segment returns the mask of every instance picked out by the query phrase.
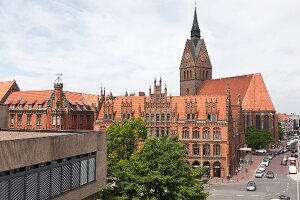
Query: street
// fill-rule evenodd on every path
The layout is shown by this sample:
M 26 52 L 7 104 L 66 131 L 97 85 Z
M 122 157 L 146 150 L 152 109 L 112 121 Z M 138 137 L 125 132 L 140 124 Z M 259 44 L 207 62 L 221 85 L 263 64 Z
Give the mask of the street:
M 286 166 L 281 165 L 281 161 L 284 155 L 288 155 L 288 158 L 291 154 L 291 151 L 283 154 L 278 155 L 271 160 L 270 164 L 266 169 L 266 171 L 273 171 L 275 175 L 275 179 L 268 179 L 264 176 L 263 178 L 254 178 L 255 173 L 250 180 L 254 180 L 256 184 L 256 191 L 246 191 L 246 187 L 247 181 L 241 183 L 217 184 L 213 184 L 211 188 L 210 195 L 208 200 L 232 199 L 251 200 L 265 200 L 276 199 L 279 195 L 284 194 L 291 197 L 292 200 L 297 200 L 297 183 L 294 175 L 292 179 L 288 173 L 288 165 Z

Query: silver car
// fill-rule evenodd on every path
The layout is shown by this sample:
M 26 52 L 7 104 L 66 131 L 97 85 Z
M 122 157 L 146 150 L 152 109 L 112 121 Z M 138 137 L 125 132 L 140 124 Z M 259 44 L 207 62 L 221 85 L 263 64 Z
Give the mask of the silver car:
M 256 185 L 254 181 L 250 181 L 247 183 L 246 190 L 249 191 L 255 191 L 256 189 Z
M 264 174 L 263 171 L 257 170 L 259 171 L 256 171 L 255 177 L 258 178 L 263 178 Z

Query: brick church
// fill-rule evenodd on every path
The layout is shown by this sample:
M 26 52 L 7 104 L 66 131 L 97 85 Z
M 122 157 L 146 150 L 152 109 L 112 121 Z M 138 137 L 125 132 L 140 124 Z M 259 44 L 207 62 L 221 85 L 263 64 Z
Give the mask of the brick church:
M 189 165 L 194 167 L 199 166 L 205 166 L 209 168 L 210 176 L 217 177 L 224 177 L 228 173 L 233 174 L 238 164 L 240 156 L 239 148 L 244 146 L 245 140 L 245 129 L 249 126 L 253 125 L 260 129 L 270 130 L 276 142 L 278 139 L 276 128 L 277 121 L 273 104 L 266 88 L 261 74 L 252 74 L 240 76 L 217 79 L 212 79 L 212 66 L 204 39 L 202 38 L 197 18 L 197 13 L 195 8 L 190 40 L 187 39 L 179 68 L 180 72 L 180 96 L 172 96 L 167 94 L 167 87 L 163 88 L 161 78 L 159 81 L 155 80 L 152 88 L 150 87 L 148 95 L 141 91 L 138 96 L 119 96 L 105 95 L 105 91 L 101 91 L 99 106 L 100 110 L 97 118 L 95 122 L 95 130 L 105 129 L 114 121 L 120 121 L 136 117 L 142 118 L 146 122 L 148 134 L 151 137 L 178 136 L 179 140 L 183 142 L 188 152 L 186 159 Z

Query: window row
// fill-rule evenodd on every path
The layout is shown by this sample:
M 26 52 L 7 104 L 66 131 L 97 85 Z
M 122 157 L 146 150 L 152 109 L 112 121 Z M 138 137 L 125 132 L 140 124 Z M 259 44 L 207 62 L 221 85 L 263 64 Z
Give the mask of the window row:
M 205 126 L 202 130 L 202 139 L 206 140 L 210 140 L 210 128 L 206 127 Z M 216 127 L 217 128 L 213 128 L 213 140 L 221 140 L 221 129 Z M 190 139 L 190 129 L 188 127 L 184 127 L 182 130 L 182 139 Z M 200 128 L 193 128 L 192 131 L 192 139 L 200 139 Z
M 25 108 L 25 103 L 23 104 L 12 104 L 10 108 L 12 110 L 17 110 L 15 109 L 22 110 Z M 27 110 L 31 110 L 33 109 L 33 105 L 35 104 L 28 104 L 27 106 Z M 37 107 L 38 110 L 41 110 L 43 108 L 43 104 L 38 104 Z
M 36 125 L 38 126 L 42 125 L 42 114 L 36 114 Z M 20 126 L 23 124 L 23 116 L 22 114 L 18 114 L 17 117 L 17 125 Z M 26 124 L 29 126 L 31 126 L 33 122 L 32 118 L 32 114 L 28 115 L 27 114 L 26 120 L 27 118 Z M 15 123 L 15 115 L 13 114 L 14 115 L 10 115 L 10 125 L 14 125 Z
M 193 144 L 192 147 L 192 155 L 198 156 L 196 155 L 210 156 L 211 154 L 211 150 L 210 146 L 211 146 L 210 144 L 206 144 L 202 145 L 202 152 L 200 151 L 201 149 L 200 144 Z M 213 147 L 213 156 L 221 156 L 221 145 L 219 144 L 214 144 Z M 188 152 L 189 149 L 189 144 L 185 144 L 185 147 Z
M 169 136 L 171 132 L 170 127 L 148 127 L 147 130 L 149 136 L 154 136 L 158 138 L 166 136 Z
M 195 73 L 196 71 L 196 75 L 195 75 L 197 79 L 204 80 L 210 79 L 209 78 L 209 72 L 206 70 L 199 70 L 199 74 L 196 70 Z M 194 78 L 193 75 L 192 70 L 184 70 L 183 73 L 183 80 L 190 80 Z
M 168 112 L 168 114 L 146 114 L 145 117 L 145 121 L 148 122 L 170 122 L 171 118 L 171 116 Z

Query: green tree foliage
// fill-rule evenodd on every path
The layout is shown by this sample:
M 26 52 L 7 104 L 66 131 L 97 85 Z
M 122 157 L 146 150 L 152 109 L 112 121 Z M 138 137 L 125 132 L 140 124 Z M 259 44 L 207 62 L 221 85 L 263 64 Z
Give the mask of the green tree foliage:
M 107 134 L 108 140 L 107 138 L 108 158 L 108 174 L 109 178 L 115 177 L 114 173 L 122 169 L 122 167 L 125 161 L 130 159 L 130 157 L 135 153 L 138 142 L 142 140 L 142 141 L 146 139 L 147 135 L 146 129 L 146 125 L 139 117 L 138 119 L 134 119 L 127 121 L 127 120 L 120 122 L 116 122 L 111 125 L 107 130 Z
M 183 144 L 179 143 L 177 138 L 168 138 L 158 139 L 148 138 L 145 142 L 140 150 L 135 153 L 131 158 L 123 163 L 122 169 L 116 173 L 116 177 L 112 186 L 101 192 L 100 196 L 102 199 L 123 200 L 197 200 L 206 199 L 207 195 L 203 190 L 203 183 L 198 179 L 201 175 L 202 169 L 193 170 L 189 167 L 184 159 L 184 148 Z
M 283 138 L 283 131 L 282 126 L 280 122 L 279 121 L 277 125 L 278 129 L 279 139 L 282 140 Z
M 273 142 L 273 140 L 269 131 L 265 130 L 259 130 L 254 127 L 255 126 L 251 126 L 247 128 L 246 133 L 246 144 L 255 149 L 258 149 L 262 147 L 265 147 Z

